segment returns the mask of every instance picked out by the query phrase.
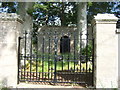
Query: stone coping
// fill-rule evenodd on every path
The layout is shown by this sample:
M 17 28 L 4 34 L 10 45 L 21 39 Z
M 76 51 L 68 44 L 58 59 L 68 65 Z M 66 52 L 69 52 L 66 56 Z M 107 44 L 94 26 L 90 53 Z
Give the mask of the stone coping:
M 10 20 L 11 21 L 15 21 L 16 20 L 21 23 L 23 23 L 23 21 L 20 17 L 20 15 L 18 15 L 15 13 L 0 13 L 0 20 L 6 21 Z
M 67 27 L 61 26 L 62 27 L 57 26 L 59 27 L 55 26 L 46 26 L 42 27 L 39 27 L 38 32 L 43 31 L 47 31 L 45 32 L 52 31 L 50 32 L 54 31 L 52 32 L 56 31 L 60 31 L 60 32 L 65 30 L 71 32 L 73 32 L 77 30 L 77 27 L 69 27 L 65 26 Z
M 95 16 L 94 17 L 94 18 L 91 22 L 93 26 L 97 23 L 100 24 L 116 24 L 118 20 L 118 18 L 113 14 L 109 14 L 105 13 L 107 14 L 98 14 Z
M 94 16 L 95 20 L 96 20 L 99 21 L 97 20 L 106 21 L 117 21 L 119 19 L 113 14 L 109 14 L 105 13 L 107 14 L 96 14 L 98 15 Z

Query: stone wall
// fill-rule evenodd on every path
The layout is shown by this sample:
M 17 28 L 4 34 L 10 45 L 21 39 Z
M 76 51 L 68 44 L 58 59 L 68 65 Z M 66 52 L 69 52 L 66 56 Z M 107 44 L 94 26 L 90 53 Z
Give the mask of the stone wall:
M 51 45 L 51 49 L 53 53 L 54 51 L 54 45 L 55 47 L 54 43 L 55 33 L 55 31 L 57 35 L 56 36 L 58 40 L 57 47 L 58 47 L 57 50 L 59 54 L 60 52 L 60 40 L 62 36 L 68 36 L 70 39 L 70 48 L 71 50 L 69 51 L 73 52 L 74 50 L 74 33 L 75 35 L 76 41 L 76 45 L 77 45 L 79 34 L 75 31 L 77 31 L 77 28 L 75 27 L 43 27 L 39 28 L 38 32 L 39 30 L 38 39 L 38 47 L 40 48 L 38 48 L 41 53 L 42 51 L 43 46 L 42 48 L 43 42 L 43 36 L 45 38 L 44 42 L 45 42 L 44 46 L 45 44 L 44 48 L 45 46 L 45 52 L 48 52 L 49 44 L 48 39 L 49 41 L 49 36 L 51 39 L 51 43 L 50 41 Z M 45 35 L 42 34 L 43 32 L 44 34 Z
M 10 14 L 6 13 L 1 13 L 0 16 L 0 84 L 2 84 L 4 86 L 9 86 L 7 87 L 11 86 L 13 87 L 17 85 L 17 78 L 18 76 L 17 77 L 18 68 L 17 63 L 18 50 L 17 46 L 18 48 L 18 37 L 22 28 L 22 21 L 17 14 L 13 13 Z

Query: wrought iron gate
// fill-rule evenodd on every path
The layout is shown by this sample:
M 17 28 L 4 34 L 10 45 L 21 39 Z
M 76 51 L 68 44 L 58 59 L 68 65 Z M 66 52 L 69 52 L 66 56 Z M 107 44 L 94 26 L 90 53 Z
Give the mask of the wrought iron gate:
M 18 57 L 18 82 L 22 82 L 26 81 L 31 82 L 41 82 L 60 83 L 73 83 L 82 84 L 93 85 L 94 69 L 94 42 L 93 33 L 89 34 L 88 32 L 85 34 L 76 32 L 76 31 L 66 33 L 58 32 L 46 32 L 28 33 L 25 31 L 24 35 L 21 37 L 19 37 Z

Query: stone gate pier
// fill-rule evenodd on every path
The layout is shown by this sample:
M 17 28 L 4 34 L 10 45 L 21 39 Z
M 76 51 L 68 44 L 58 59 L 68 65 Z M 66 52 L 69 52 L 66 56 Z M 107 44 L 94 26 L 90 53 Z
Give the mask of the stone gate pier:
M 15 87 L 17 84 L 17 75 L 18 67 L 17 63 L 19 62 L 17 62 L 18 56 L 17 58 L 18 54 L 18 37 L 20 33 L 19 33 L 22 28 L 22 24 L 23 22 L 19 17 L 17 14 L 13 13 L 10 14 L 6 13 L 1 13 L 0 16 L 0 83 L 2 86 L 6 86 L 11 87 L 9 86 Z
M 99 15 L 95 16 L 93 23 L 94 34 L 95 36 L 95 66 L 94 83 L 96 88 L 117 88 L 118 86 L 118 55 L 119 57 L 118 48 L 119 48 L 118 43 L 118 34 L 116 32 L 116 25 L 118 18 L 113 15 L 115 14 L 97 14 Z

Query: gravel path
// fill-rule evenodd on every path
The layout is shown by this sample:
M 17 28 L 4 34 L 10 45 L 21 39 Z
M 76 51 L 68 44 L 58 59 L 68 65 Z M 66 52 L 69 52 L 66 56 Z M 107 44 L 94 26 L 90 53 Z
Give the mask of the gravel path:
M 42 89 L 46 90 L 48 87 L 49 89 L 52 88 L 50 89 L 56 88 L 60 89 L 58 90 L 63 90 L 64 88 L 68 88 L 70 90 L 77 90 L 81 88 L 85 88 L 81 86 L 59 86 L 47 85 L 33 84 L 20 83 L 17 87 L 17 88 L 40 88 L 38 89 L 42 88 L 40 89 L 44 90 Z M 33 90 L 34 89 L 32 89 L 32 90 Z M 55 90 L 56 90 L 57 89 L 55 89 Z

